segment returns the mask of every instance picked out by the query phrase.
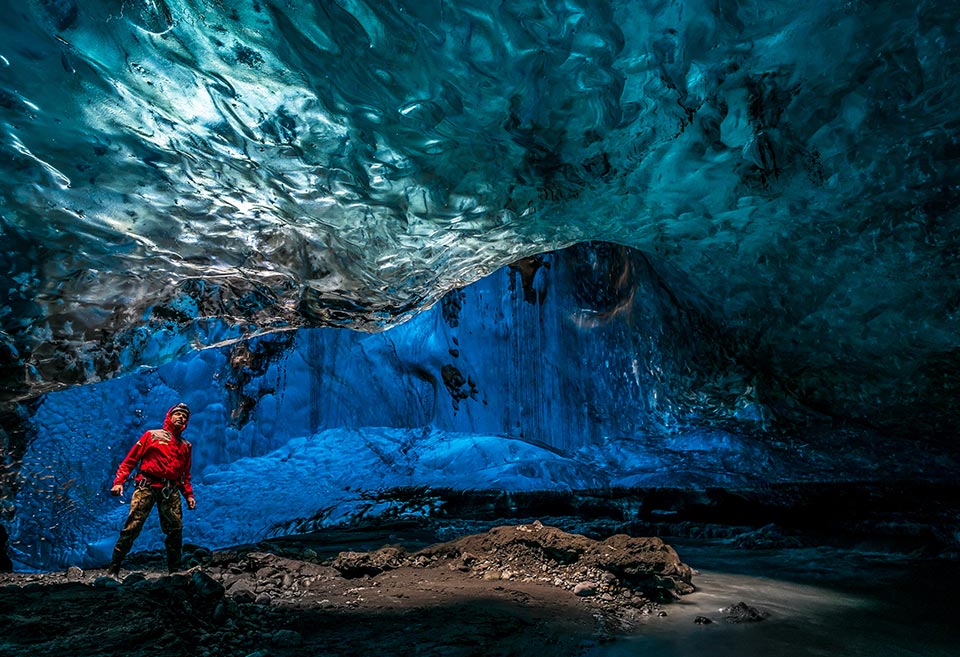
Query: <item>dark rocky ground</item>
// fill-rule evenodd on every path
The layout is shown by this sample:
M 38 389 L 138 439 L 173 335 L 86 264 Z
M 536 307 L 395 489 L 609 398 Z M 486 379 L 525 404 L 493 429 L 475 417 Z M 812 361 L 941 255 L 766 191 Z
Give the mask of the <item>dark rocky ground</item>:
M 837 554 L 896 553 L 939 569 L 960 561 L 960 488 L 955 484 L 887 481 L 773 485 L 747 491 L 661 489 L 566 493 L 506 494 L 407 489 L 384 492 L 396 513 L 360 527 L 307 532 L 217 551 L 187 545 L 183 573 L 167 577 L 161 553 L 133 553 L 119 582 L 106 578 L 103 570 L 0 574 L 0 657 L 47 655 L 141 657 L 190 655 L 204 657 L 264 657 L 376 655 L 498 656 L 577 655 L 600 643 L 635 633 L 671 614 L 670 602 L 692 590 L 697 578 L 671 547 L 655 536 L 669 536 L 676 542 L 706 541 L 749 553 L 751 563 L 779 550 L 837 548 Z M 758 621 L 763 612 L 735 605 L 713 620 Z M 426 497 L 445 512 L 443 518 L 405 518 L 405 509 L 423 509 Z M 838 570 L 862 577 L 856 567 Z
M 663 604 L 693 590 L 691 569 L 660 539 L 615 535 L 600 541 L 537 523 L 501 527 L 416 550 L 391 545 L 374 550 L 343 549 L 328 557 L 335 547 L 330 536 L 284 540 L 214 552 L 193 547 L 187 561 L 196 564 L 183 573 L 167 576 L 160 571 L 161 555 L 139 555 L 117 581 L 105 577 L 102 570 L 0 575 L 1 655 L 143 656 L 168 655 L 284 657 L 295 655 L 531 655 L 541 653 L 575 655 L 594 644 L 630 630 L 639 619 L 663 614 Z M 340 547 L 352 548 L 370 538 L 341 532 Z

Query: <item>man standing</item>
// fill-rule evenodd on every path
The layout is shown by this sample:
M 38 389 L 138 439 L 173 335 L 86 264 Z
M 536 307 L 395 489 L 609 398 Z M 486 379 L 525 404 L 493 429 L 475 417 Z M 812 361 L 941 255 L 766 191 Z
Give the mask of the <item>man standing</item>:
M 186 404 L 180 402 L 167 412 L 162 429 L 145 432 L 120 464 L 110 492 L 116 496 L 122 495 L 124 483 L 139 463 L 139 471 L 135 478 L 135 490 L 131 499 L 129 515 L 116 544 L 108 572 L 115 577 L 119 574 L 121 564 L 141 530 L 153 506 L 157 505 L 160 518 L 160 525 L 165 537 L 168 571 L 172 573 L 179 570 L 182 544 L 182 515 L 181 492 L 186 499 L 188 508 L 192 511 L 196 505 L 191 483 L 192 445 L 181 437 L 189 419 L 190 411 Z

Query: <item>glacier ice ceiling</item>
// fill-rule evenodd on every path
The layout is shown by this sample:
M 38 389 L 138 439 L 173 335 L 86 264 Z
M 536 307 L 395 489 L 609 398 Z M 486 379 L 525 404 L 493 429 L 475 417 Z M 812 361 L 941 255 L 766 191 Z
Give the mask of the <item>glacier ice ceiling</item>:
M 365 440 L 436 446 L 425 430 L 523 439 L 529 462 L 555 463 L 557 485 L 635 481 L 644 456 L 599 466 L 627 448 L 618 444 L 564 462 L 585 446 L 701 427 L 719 445 L 737 441 L 726 431 L 782 431 L 829 420 L 914 439 L 951 436 L 960 417 L 960 90 L 960 4 L 931 2 L 639 1 L 422 1 L 4 0 L 0 37 L 0 386 L 7 475 L 31 478 L 30 462 L 83 460 L 57 441 L 69 407 L 125 400 L 110 419 L 135 407 L 147 423 L 176 396 L 196 397 L 195 432 L 222 435 L 204 458 L 210 471 L 286 448 L 326 463 L 315 449 L 285 447 L 288 440 L 365 426 L 383 429 Z M 95 540 L 88 526 L 77 520 L 75 545 Z M 110 429 L 117 451 L 135 426 Z M 715 470 L 720 479 L 739 467 L 737 459 Z M 104 425 L 92 414 L 84 427 Z

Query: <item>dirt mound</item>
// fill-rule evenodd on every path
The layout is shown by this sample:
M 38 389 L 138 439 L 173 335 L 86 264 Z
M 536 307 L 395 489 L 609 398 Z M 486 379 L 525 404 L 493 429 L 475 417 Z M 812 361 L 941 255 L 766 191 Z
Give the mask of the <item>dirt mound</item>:
M 402 548 L 388 547 L 372 552 L 343 552 L 330 564 L 345 577 L 374 575 L 403 566 L 430 567 L 445 565 L 489 581 L 498 580 L 537 581 L 573 591 L 584 598 L 598 595 L 611 602 L 619 598 L 639 595 L 648 600 L 663 602 L 693 591 L 691 568 L 681 562 L 674 549 L 658 538 L 638 538 L 620 534 L 599 541 L 544 525 L 538 521 L 527 525 L 497 527 L 485 532 L 429 547 L 409 555 Z
M 585 582 L 596 582 L 598 592 L 617 596 L 625 593 L 640 594 L 654 600 L 665 601 L 693 591 L 691 569 L 681 562 L 675 550 L 658 538 L 636 538 L 620 534 L 599 541 L 544 525 L 538 521 L 528 525 L 498 527 L 482 534 L 467 536 L 454 541 L 427 548 L 413 555 L 413 564 L 437 558 L 460 561 L 461 568 L 485 579 L 522 579 L 529 578 L 571 590 Z

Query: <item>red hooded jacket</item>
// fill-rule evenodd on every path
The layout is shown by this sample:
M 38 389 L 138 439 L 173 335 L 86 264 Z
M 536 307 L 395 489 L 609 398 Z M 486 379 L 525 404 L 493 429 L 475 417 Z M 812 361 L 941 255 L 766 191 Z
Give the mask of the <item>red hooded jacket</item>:
M 113 485 L 123 485 L 139 462 L 139 472 L 135 478 L 138 483 L 147 475 L 149 479 L 171 481 L 182 490 L 185 498 L 193 498 L 191 479 L 192 445 L 181 437 L 182 430 L 177 430 L 171 422 L 171 412 L 176 406 L 167 411 L 162 430 L 151 430 L 144 433 L 119 466 Z M 162 481 L 153 481 L 148 484 L 153 487 L 162 487 L 166 484 Z

